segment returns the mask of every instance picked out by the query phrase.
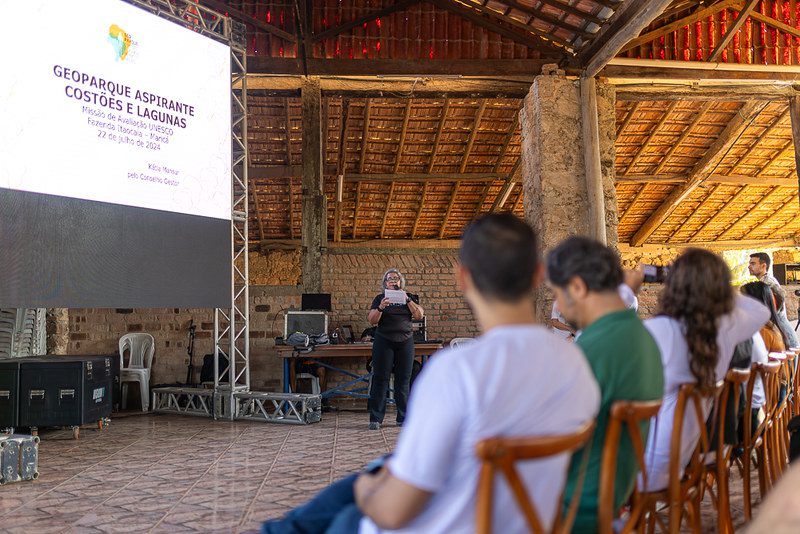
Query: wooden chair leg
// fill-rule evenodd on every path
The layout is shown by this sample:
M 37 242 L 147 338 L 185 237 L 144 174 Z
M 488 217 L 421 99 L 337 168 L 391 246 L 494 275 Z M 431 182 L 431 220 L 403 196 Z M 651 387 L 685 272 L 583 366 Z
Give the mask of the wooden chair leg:
M 751 476 L 751 451 L 746 449 L 741 459 L 742 461 L 743 498 L 744 515 L 747 522 L 751 520 L 752 513 Z

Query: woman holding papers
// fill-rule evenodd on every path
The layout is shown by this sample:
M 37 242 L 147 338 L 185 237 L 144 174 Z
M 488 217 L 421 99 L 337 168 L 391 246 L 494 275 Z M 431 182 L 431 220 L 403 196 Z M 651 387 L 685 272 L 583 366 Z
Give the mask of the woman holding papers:
M 374 298 L 368 317 L 370 324 L 377 326 L 373 342 L 372 355 L 372 377 L 368 407 L 370 417 L 369 430 L 379 430 L 384 418 L 390 374 L 394 371 L 394 388 L 397 411 L 396 424 L 401 427 L 405 417 L 410 379 L 414 357 L 414 344 L 412 330 L 412 320 L 421 320 L 424 314 L 423 308 L 411 299 L 405 291 L 405 279 L 398 269 L 392 268 L 384 273 L 382 281 L 383 292 Z

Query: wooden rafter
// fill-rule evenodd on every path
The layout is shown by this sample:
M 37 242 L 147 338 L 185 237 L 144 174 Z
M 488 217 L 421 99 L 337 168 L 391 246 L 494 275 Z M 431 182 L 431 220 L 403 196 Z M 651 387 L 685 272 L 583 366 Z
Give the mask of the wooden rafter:
M 632 210 L 634 206 L 640 199 L 643 195 L 648 186 L 645 182 L 636 194 L 631 202 L 619 218 L 618 221 L 620 222 L 626 218 Z
M 664 156 L 659 164 L 654 171 L 654 174 L 660 174 L 670 158 L 691 133 L 694 128 L 700 123 L 706 113 L 713 104 L 710 102 L 705 102 L 700 106 L 691 122 L 688 126 L 681 134 L 676 142 L 672 144 L 672 145 Z
M 399 11 L 403 11 L 421 2 L 421 0 L 400 0 L 395 3 L 377 10 L 368 13 L 362 16 L 341 24 L 341 25 L 325 30 L 313 36 L 312 41 L 316 42 L 336 36 L 375 20 Z
M 798 187 L 798 191 L 800 191 L 800 98 L 794 97 L 789 100 L 789 107 L 791 122 L 791 131 L 794 149 L 795 163 L 795 172 L 797 175 Z
M 770 188 L 765 195 L 748 210 L 742 214 L 734 221 L 722 232 L 715 237 L 715 239 L 722 239 L 722 237 L 728 234 L 742 221 L 748 218 L 770 200 L 773 195 L 779 191 L 779 187 L 777 186 Z
M 647 43 L 673 32 L 683 27 L 713 15 L 718 12 L 738 4 L 742 0 L 723 0 L 702 9 L 697 10 L 691 14 L 678 20 L 665 25 L 657 29 L 647 33 L 628 42 L 621 50 L 623 52 Z
M 508 10 L 515 9 L 539 20 L 557 27 L 577 34 L 585 38 L 590 38 L 594 35 L 582 28 L 569 23 L 564 20 L 565 17 L 557 17 L 550 15 L 539 9 L 523 4 L 516 0 L 503 0 L 503 3 L 508 6 Z
M 625 118 L 616 131 L 616 136 L 618 137 L 622 134 L 634 117 L 638 109 L 642 102 L 635 101 L 628 112 L 625 117 Z
M 460 182 L 456 181 L 453 188 L 451 197 L 444 215 L 442 225 L 441 225 L 438 237 L 443 238 L 446 230 L 450 215 L 452 211 L 454 205 L 459 193 Z
M 704 223 L 691 235 L 687 241 L 690 242 L 704 231 L 723 214 L 728 207 L 734 205 L 743 196 L 747 193 L 747 186 L 742 186 L 735 194 Z
M 261 240 L 265 239 L 264 227 L 261 208 L 255 181 L 251 178 L 248 179 L 249 189 L 253 197 L 255 208 L 255 213 L 258 225 L 259 231 L 259 237 Z
M 497 161 L 493 169 L 495 173 L 499 172 L 500 167 L 504 158 L 506 157 L 510 143 L 519 126 L 518 119 L 520 110 L 517 108 L 512 119 L 511 124 L 501 145 L 501 146 Z
M 290 111 L 289 100 L 287 97 L 284 101 L 285 131 L 287 166 L 291 166 L 292 162 L 291 141 L 291 130 Z M 292 173 L 287 176 L 288 190 L 289 234 L 291 238 L 295 238 L 294 221 L 294 202 Z M 301 165 L 298 170 L 301 175 L 302 173 Z
M 703 183 L 716 167 L 717 160 L 725 155 L 738 140 L 743 132 L 765 107 L 765 103 L 749 102 L 744 104 L 737 114 L 730 122 L 700 160 L 693 167 L 686 183 L 675 188 L 666 199 L 650 216 L 644 224 L 631 239 L 631 246 L 641 246 L 662 222 L 673 212 L 675 208 L 699 186 Z
M 551 35 L 546 37 L 535 34 L 535 28 L 525 27 L 524 33 L 513 29 L 512 19 L 502 18 L 494 11 L 487 8 L 470 3 L 469 6 L 449 0 L 427 0 L 440 9 L 451 12 L 475 24 L 530 48 L 546 48 L 561 55 L 565 50 L 556 44 Z M 518 26 L 528 26 L 515 21 Z M 571 48 L 570 44 L 562 40 L 566 44 Z
M 579 9 L 571 5 L 569 5 L 560 0 L 541 0 L 542 4 L 551 6 L 559 10 L 565 15 L 569 14 L 583 19 L 589 22 L 592 22 L 598 25 L 602 25 L 605 21 L 588 12 Z
M 592 78 L 598 74 L 608 62 L 616 56 L 630 40 L 637 36 L 645 28 L 670 4 L 671 0 L 625 0 L 608 21 L 602 25 L 597 35 L 579 55 L 580 64 L 584 66 L 584 76 Z
M 486 184 L 485 183 L 483 191 L 478 201 L 475 212 L 475 217 L 480 216 L 483 212 L 482 208 L 492 188 L 492 182 L 490 182 Z
M 487 103 L 486 99 L 482 99 L 477 110 L 474 118 L 472 130 L 469 135 L 460 167 L 460 173 L 464 173 L 468 164 L 470 154 L 477 136 L 482 118 L 486 108 Z
M 450 103 L 449 99 L 445 99 L 442 112 L 441 119 L 437 128 L 432 147 L 431 157 L 427 169 L 427 173 L 431 173 L 436 161 L 437 152 L 440 140 L 444 127 L 446 121 Z
M 404 146 L 411 114 L 411 106 L 412 100 L 408 99 L 405 106 L 402 125 L 398 142 L 398 146 L 393 171 L 394 174 L 398 173 L 402 151 Z
M 339 148 L 336 171 L 337 177 L 337 185 L 334 220 L 334 241 L 337 242 L 341 241 L 341 230 L 342 206 L 346 156 L 346 145 L 347 123 L 349 112 L 349 99 L 346 98 L 342 99 L 339 138 Z
M 395 188 L 395 182 L 391 182 L 389 192 L 388 192 L 386 204 L 380 230 L 380 237 L 382 240 L 385 236 L 385 232 L 386 226 L 388 219 L 388 215 L 393 197 L 394 192 Z
M 742 26 L 752 11 L 756 6 L 760 0 L 747 0 L 746 4 L 739 13 L 731 25 L 727 28 L 726 33 L 710 54 L 708 60 L 710 62 L 717 62 L 722 53 Z
M 424 207 L 425 199 L 427 193 L 428 187 L 428 183 L 424 181 L 422 192 L 417 210 L 417 211 L 412 229 L 411 236 L 412 240 L 415 236 L 417 231 L 418 226 L 420 222 Z
M 368 134 L 371 106 L 371 99 L 365 99 L 364 112 L 361 146 L 361 150 L 359 164 L 359 172 L 363 174 L 368 142 Z
M 755 10 L 750 13 L 750 17 L 755 20 L 763 23 L 774 28 L 789 34 L 796 38 L 800 38 L 800 30 L 784 23 L 769 16 L 763 14 Z
M 720 174 L 710 174 L 704 182 L 710 184 L 747 185 L 761 185 L 796 186 L 794 178 L 775 177 L 760 175 Z M 616 183 L 649 183 L 672 184 L 680 185 L 688 182 L 688 175 L 665 175 L 643 174 L 627 175 L 629 174 L 618 174 L 616 177 Z
M 356 232 L 357 228 L 361 196 L 362 182 L 358 181 L 356 185 L 356 188 L 354 200 L 354 211 L 353 224 L 351 236 L 354 240 L 356 237 Z
M 690 222 L 693 222 L 694 215 L 700 212 L 710 201 L 722 186 L 722 184 L 716 184 L 711 190 L 679 227 L 667 238 L 667 242 L 674 241 L 677 235 L 679 235 Z
M 789 208 L 796 208 L 795 203 L 797 198 L 797 194 L 793 192 L 782 202 L 780 207 L 772 212 L 771 214 L 757 224 L 741 237 L 741 239 L 749 239 L 759 230 L 766 226 L 770 221 L 778 216 L 783 214 L 783 212 Z
M 288 190 L 289 234 L 291 238 L 295 238 L 295 226 L 294 205 L 295 201 L 294 198 L 293 183 L 293 179 L 292 175 L 287 177 Z
M 296 37 L 290 33 L 286 32 L 275 26 L 266 23 L 244 12 L 230 6 L 226 3 L 219 0 L 202 0 L 201 3 L 222 13 L 227 13 L 234 18 L 240 21 L 251 25 L 258 29 L 271 34 L 281 39 L 291 42 L 296 42 Z
M 631 161 L 626 168 L 626 172 L 630 172 L 631 169 L 636 166 L 640 158 L 656 135 L 658 135 L 661 128 L 670 118 L 672 112 L 678 104 L 679 102 L 675 101 L 670 103 L 667 107 L 661 118 L 659 120 L 650 130 L 649 134 L 641 144 L 635 153 Z

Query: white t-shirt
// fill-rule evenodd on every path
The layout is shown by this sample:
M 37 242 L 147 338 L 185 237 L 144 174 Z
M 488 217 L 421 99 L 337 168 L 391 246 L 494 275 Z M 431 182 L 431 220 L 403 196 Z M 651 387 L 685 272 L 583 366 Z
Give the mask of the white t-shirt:
M 681 384 L 697 382 L 689 367 L 689 353 L 681 322 L 669 317 L 660 316 L 645 320 L 645 325 L 653 336 L 660 350 L 664 372 L 664 396 L 661 408 L 655 421 L 651 424 L 645 455 L 645 461 L 648 472 L 648 491 L 657 491 L 667 487 L 668 481 L 670 443 L 678 392 Z M 736 345 L 752 337 L 769 318 L 769 310 L 755 299 L 741 295 L 736 295 L 734 311 L 719 320 L 717 339 L 718 359 L 715 371 L 716 379 L 721 380 L 725 377 Z M 700 434 L 695 414 L 687 410 L 683 429 L 681 455 L 681 466 L 689 461 Z M 711 406 L 708 402 L 704 407 L 704 421 L 708 416 Z
M 551 314 L 551 319 L 557 320 L 562 323 L 567 324 L 567 320 L 561 314 L 556 301 L 554 299 Z M 572 337 L 572 332 L 566 330 L 562 330 L 551 326 L 551 331 L 558 336 L 563 339 L 568 340 Z
M 471 344 L 438 352 L 425 367 L 414 387 L 406 420 L 393 457 L 386 464 L 394 476 L 420 489 L 433 493 L 423 512 L 399 533 L 475 533 L 476 496 L 480 465 L 475 450 L 477 442 L 489 437 L 567 434 L 597 415 L 600 398 L 599 388 L 585 358 L 577 347 L 553 335 L 545 327 L 536 325 L 515 325 L 494 328 Z M 570 455 L 519 464 L 519 471 L 547 529 L 553 519 L 565 479 Z M 504 479 L 497 477 L 493 513 L 495 531 L 512 534 L 528 532 L 523 519 Z M 366 516 L 360 523 L 360 534 L 381 532 Z
M 753 345 L 751 357 L 751 363 L 768 363 L 769 359 L 766 344 L 761 336 L 758 332 L 752 336 L 753 341 Z M 765 394 L 761 378 L 757 375 L 754 385 L 751 405 L 754 411 L 762 407 L 765 401 Z

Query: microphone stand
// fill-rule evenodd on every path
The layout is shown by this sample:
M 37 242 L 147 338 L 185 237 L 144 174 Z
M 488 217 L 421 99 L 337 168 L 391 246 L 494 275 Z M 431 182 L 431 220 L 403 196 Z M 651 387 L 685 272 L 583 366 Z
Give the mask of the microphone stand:
M 196 327 L 193 323 L 193 318 L 190 323 L 189 330 L 189 343 L 187 348 L 187 352 L 189 357 L 189 361 L 188 365 L 186 382 L 188 387 L 194 387 L 194 382 L 193 380 L 194 376 L 194 372 L 193 357 L 195 334 Z

